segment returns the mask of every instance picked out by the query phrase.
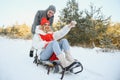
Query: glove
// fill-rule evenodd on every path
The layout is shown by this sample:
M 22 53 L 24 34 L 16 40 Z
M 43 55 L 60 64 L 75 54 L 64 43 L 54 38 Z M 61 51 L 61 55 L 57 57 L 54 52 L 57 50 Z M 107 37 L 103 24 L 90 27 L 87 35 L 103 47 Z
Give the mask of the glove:
M 31 57 L 33 57 L 33 51 L 31 49 L 29 55 Z
M 74 28 L 77 23 L 76 21 L 75 21 L 70 21 L 72 22 L 68 25 L 72 28 L 73 26 Z

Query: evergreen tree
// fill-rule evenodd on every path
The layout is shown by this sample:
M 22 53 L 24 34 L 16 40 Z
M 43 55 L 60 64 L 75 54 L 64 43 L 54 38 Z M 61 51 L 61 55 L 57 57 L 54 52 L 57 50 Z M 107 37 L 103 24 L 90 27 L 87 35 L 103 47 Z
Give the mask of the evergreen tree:
M 95 42 L 99 35 L 101 34 L 105 34 L 107 27 L 109 24 L 110 17 L 105 18 L 105 17 L 101 12 L 101 8 L 96 8 L 92 3 L 90 6 L 90 11 L 86 10 L 84 11 L 86 16 L 85 16 L 84 20 L 81 21 L 83 21 L 81 25 L 85 27 L 81 29 L 84 29 L 85 35 L 82 37 L 86 36 L 87 37 L 89 41 L 86 42 L 90 42 L 90 45 L 91 43 L 94 48 L 95 46 Z
M 69 21 L 75 20 L 75 21 L 79 22 L 80 17 L 81 19 L 82 12 L 79 12 L 78 3 L 77 4 L 76 0 L 69 0 L 67 3 L 66 7 L 63 9 L 62 10 L 60 13 L 62 14 L 59 16 L 59 17 L 61 21 L 66 23 L 67 24 L 71 22 Z M 76 27 L 74 28 L 72 29 L 66 37 L 68 39 L 72 45 L 76 43 L 76 44 L 80 42 L 79 35 L 79 27 Z M 81 24 L 77 23 L 77 25 L 75 26 L 79 26 Z
M 97 8 L 91 4 L 90 7 L 90 11 L 86 10 L 84 11 L 80 11 L 78 7 L 79 7 L 79 6 L 76 0 L 69 0 L 67 3 L 66 7 L 63 9 L 62 10 L 60 13 L 61 13 L 59 17 L 61 21 L 66 23 L 66 24 L 73 20 L 77 21 L 77 23 L 76 27 L 72 29 L 66 37 L 69 41 L 70 41 L 71 45 L 77 45 L 81 44 L 88 45 L 95 47 L 95 42 L 97 41 L 100 45 L 100 39 L 99 41 L 98 36 L 102 34 L 102 35 L 106 34 L 105 31 L 106 33 L 106 29 L 109 23 L 110 17 L 104 18 L 106 17 L 102 14 L 101 9 L 102 8 Z M 85 16 L 83 18 L 83 14 L 84 12 Z
M 79 11 L 78 4 L 76 1 L 77 0 L 69 0 L 67 3 L 66 7 L 63 9 L 62 10 L 60 13 L 62 14 L 59 16 L 59 17 L 61 21 L 68 23 L 72 20 L 79 20 L 77 19 L 81 16 L 79 16 L 79 12 L 77 11 Z

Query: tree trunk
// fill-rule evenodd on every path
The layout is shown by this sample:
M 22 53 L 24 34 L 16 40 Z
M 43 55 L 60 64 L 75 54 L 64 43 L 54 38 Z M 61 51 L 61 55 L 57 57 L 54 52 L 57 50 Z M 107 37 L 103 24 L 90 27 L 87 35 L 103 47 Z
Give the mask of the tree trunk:
M 94 49 L 96 47 L 94 41 L 92 41 L 92 45 Z

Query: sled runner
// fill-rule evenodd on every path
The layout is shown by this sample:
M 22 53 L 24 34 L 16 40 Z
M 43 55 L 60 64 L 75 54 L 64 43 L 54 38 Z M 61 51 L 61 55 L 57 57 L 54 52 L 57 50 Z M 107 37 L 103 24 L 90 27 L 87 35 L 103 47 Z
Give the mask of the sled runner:
M 62 73 L 61 80 L 63 79 L 65 73 L 68 72 L 75 74 L 77 74 L 83 71 L 83 67 L 81 63 L 79 62 L 74 62 L 74 63 L 70 65 L 70 66 L 65 69 L 66 68 L 62 68 Z M 77 69 L 77 71 L 74 70 Z M 72 67 L 71 68 L 71 66 L 72 66 Z
M 50 72 L 50 70 L 53 70 L 54 73 L 61 73 L 61 77 L 60 79 L 62 80 L 65 74 L 69 72 L 70 73 L 77 74 L 83 71 L 83 67 L 81 63 L 77 61 L 71 64 L 69 67 L 63 68 L 62 65 L 61 65 L 59 60 L 49 61 L 51 60 L 46 61 L 42 61 L 38 59 L 37 53 L 37 49 L 36 52 L 33 63 L 35 63 L 38 67 L 38 65 L 42 65 L 46 67 L 48 76 Z M 60 71 L 61 68 L 61 72 Z M 72 66 L 72 67 L 71 68 L 71 66 Z
M 46 61 L 43 61 L 39 60 L 37 55 L 35 55 L 33 63 L 35 63 L 38 67 L 38 65 L 42 65 L 45 66 L 48 71 L 47 72 L 48 75 L 51 69 L 53 70 L 54 68 L 54 73 L 58 73 L 59 72 L 59 68 L 57 67 L 61 64 L 60 63 L 58 60 L 54 61 L 48 61 L 50 60 Z

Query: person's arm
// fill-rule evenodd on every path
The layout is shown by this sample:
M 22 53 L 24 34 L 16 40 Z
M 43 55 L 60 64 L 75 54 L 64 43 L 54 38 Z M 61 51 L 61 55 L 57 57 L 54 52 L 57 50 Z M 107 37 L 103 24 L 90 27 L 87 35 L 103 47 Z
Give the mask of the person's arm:
M 34 35 L 35 33 L 36 26 L 40 24 L 40 19 L 41 15 L 42 15 L 40 11 L 38 11 L 35 16 L 34 21 L 32 25 L 32 27 L 31 31 Z
M 38 25 L 37 27 L 36 25 L 35 34 L 40 34 L 45 35 L 46 33 L 42 30 L 40 29 L 41 25 Z
M 50 26 L 53 32 L 54 31 L 55 31 L 53 27 L 54 17 L 53 15 L 49 20 L 50 22 Z
M 39 35 L 40 34 L 35 34 L 33 37 L 32 45 L 35 49 L 39 49 L 42 50 L 45 46 L 47 43 L 46 41 L 43 41 Z
M 72 21 L 69 25 L 67 25 L 60 30 L 53 33 L 53 38 L 56 40 L 60 39 L 66 35 L 70 30 L 73 26 L 74 28 L 76 24 L 76 21 Z
M 65 26 L 60 30 L 53 33 L 53 36 L 55 40 L 61 39 L 63 37 L 69 32 L 71 28 L 67 25 Z
M 54 16 L 53 16 L 49 19 L 50 23 L 50 26 L 52 26 L 54 20 Z

